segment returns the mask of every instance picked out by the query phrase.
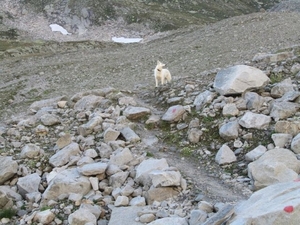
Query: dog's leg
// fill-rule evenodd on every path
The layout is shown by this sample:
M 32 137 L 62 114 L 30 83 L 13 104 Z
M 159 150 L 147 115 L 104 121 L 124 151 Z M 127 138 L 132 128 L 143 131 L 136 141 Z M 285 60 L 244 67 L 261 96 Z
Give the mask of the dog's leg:
M 156 87 L 158 87 L 158 80 L 155 76 Z

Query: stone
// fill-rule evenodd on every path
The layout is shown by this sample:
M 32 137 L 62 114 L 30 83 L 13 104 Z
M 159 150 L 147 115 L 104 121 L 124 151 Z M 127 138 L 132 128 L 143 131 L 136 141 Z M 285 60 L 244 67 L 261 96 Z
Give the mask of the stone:
M 252 110 L 259 111 L 259 110 L 262 106 L 264 102 L 263 98 L 255 92 L 246 92 L 244 96 L 244 98 L 246 101 L 246 106 L 248 110 Z
M 201 224 L 205 222 L 208 216 L 209 215 L 205 212 L 201 210 L 192 210 L 190 213 L 189 225 L 196 225 Z
M 1 185 L 5 183 L 5 182 L 11 178 L 17 173 L 18 169 L 18 163 L 11 158 L 13 157 L 7 156 L 0 156 L 0 183 Z
M 195 100 L 194 100 L 193 104 L 196 108 L 196 110 L 199 110 L 207 104 L 211 103 L 216 96 L 217 96 L 216 92 L 212 92 L 207 90 L 203 92 L 196 96 Z
M 97 148 L 97 149 L 99 152 L 100 157 L 103 158 L 108 158 L 106 159 L 110 158 L 110 156 L 113 151 L 113 150 L 111 146 L 105 143 L 101 143 L 100 147 Z
M 97 220 L 94 214 L 89 211 L 90 210 L 84 209 L 78 209 L 73 213 L 69 215 L 68 220 L 68 224 L 72 224 L 77 225 L 82 224 L 97 225 Z
M 114 204 L 114 206 L 118 207 L 119 206 L 127 206 L 129 203 L 129 198 L 126 196 L 118 196 Z
M 24 198 L 27 193 L 38 192 L 38 189 L 41 181 L 41 177 L 36 173 L 32 173 L 34 174 L 30 174 L 24 177 L 20 177 L 17 183 L 18 189 L 20 194 L 21 194 Z
M 234 103 L 229 103 L 227 104 L 223 107 L 222 112 L 223 116 L 237 116 L 239 113 L 239 111 L 237 107 Z
M 227 164 L 234 162 L 237 160 L 235 155 L 233 151 L 232 151 L 225 143 L 218 151 L 215 157 L 215 161 L 220 165 Z
M 80 156 L 81 154 L 81 152 L 78 144 L 74 142 L 73 142 L 60 150 L 52 156 L 50 157 L 49 162 L 52 166 L 57 167 L 62 166 L 70 162 L 71 158 L 75 156 Z
M 70 134 L 68 133 L 64 134 L 56 141 L 56 146 L 60 149 L 61 149 L 68 145 L 72 142 L 72 138 Z
M 34 217 L 34 221 L 35 221 L 42 224 L 50 224 L 55 218 L 55 214 L 49 209 L 46 210 L 37 212 Z
M 154 187 L 161 187 L 176 186 L 180 186 L 181 180 L 181 175 L 179 171 L 168 171 L 154 170 L 149 173 L 152 183 Z
M 279 133 L 275 133 L 271 135 L 272 140 L 274 141 L 275 147 L 284 148 L 286 147 L 287 149 L 291 143 L 293 136 L 291 134 Z M 292 149 L 293 151 L 293 148 Z
M 145 194 L 146 201 L 148 205 L 150 205 L 155 201 L 161 202 L 162 201 L 166 200 L 170 198 L 174 198 L 174 197 L 178 196 L 179 193 L 180 192 L 172 187 L 160 187 L 154 188 L 156 187 L 152 186 L 150 188 Z
M 40 147 L 34 144 L 26 144 L 22 149 L 20 155 L 21 158 L 29 158 L 31 159 L 36 157 L 40 155 L 42 151 L 41 151 Z
M 9 209 L 13 207 L 14 203 L 12 199 L 13 198 L 10 198 L 8 193 L 6 193 L 1 190 L 0 191 L 0 207 L 1 211 L 3 209 Z
M 125 139 L 127 141 L 131 143 L 135 143 L 140 141 L 141 139 L 130 127 L 126 127 L 124 128 L 120 131 L 123 136 Z
M 98 116 L 96 116 L 92 118 L 87 122 L 89 123 L 84 124 L 79 126 L 77 130 L 78 134 L 79 134 L 85 137 L 92 133 L 93 133 L 95 127 L 101 124 L 103 121 L 102 117 Z
M 100 217 L 102 209 L 101 206 L 94 204 L 83 203 L 80 205 L 80 209 L 84 209 L 89 211 L 90 212 L 95 215 L 96 219 L 98 219 Z
M 237 138 L 239 134 L 239 131 L 240 127 L 238 121 L 236 120 L 237 121 L 232 121 L 225 124 L 220 127 L 219 131 L 219 135 L 226 140 L 233 140 Z
M 100 162 L 96 162 L 94 163 L 86 164 L 79 168 L 78 167 L 78 171 L 82 174 L 86 176 L 91 176 L 95 175 L 104 174 L 108 165 L 107 163 Z
M 198 204 L 198 208 L 203 211 L 207 213 L 212 213 L 213 211 L 213 205 L 206 201 L 200 201 Z
M 144 206 L 146 205 L 146 201 L 144 197 L 138 196 L 133 198 L 132 198 L 129 203 L 130 206 Z
M 267 151 L 267 148 L 261 145 L 259 145 L 259 146 L 248 152 L 245 156 L 245 160 L 250 161 L 254 161 L 256 160 L 261 156 Z
M 252 60 L 252 61 L 257 62 L 274 63 L 287 60 L 288 59 L 294 56 L 292 52 L 280 52 L 278 53 L 273 53 L 275 54 L 267 53 L 259 53 L 254 56 Z
M 179 225 L 188 225 L 188 223 L 185 218 L 178 217 L 174 216 L 175 217 L 169 217 L 158 219 L 150 223 L 147 224 L 150 225 L 176 225 L 174 224 Z
M 247 128 L 264 129 L 268 127 L 271 121 L 271 118 L 272 117 L 261 114 L 253 113 L 249 111 L 245 113 L 239 121 L 239 124 L 243 127 Z
M 202 131 L 197 128 L 191 128 L 190 130 L 189 128 L 188 135 L 188 139 L 190 143 L 194 143 L 194 144 L 199 142 L 201 137 L 203 133 Z
M 135 181 L 144 185 L 148 185 L 151 184 L 150 174 L 148 174 L 152 171 L 157 170 L 163 170 L 168 168 L 169 166 L 166 160 L 167 159 L 161 158 L 163 159 L 149 159 L 145 160 L 142 162 L 137 166 L 136 171 Z
M 42 115 L 40 119 L 43 124 L 43 125 L 48 126 L 52 126 L 58 124 L 60 124 L 60 118 L 58 116 L 51 114 L 47 114 L 49 113 Z
M 96 150 L 91 148 L 92 149 L 88 149 L 83 152 L 83 155 L 86 157 L 94 158 L 98 157 L 98 154 Z
M 185 112 L 185 108 L 181 105 L 175 105 L 168 108 L 168 109 L 162 117 L 161 119 L 164 121 L 171 122 L 176 122 L 180 120 Z
M 277 121 L 274 128 L 275 132 L 279 133 L 283 133 L 290 134 L 294 136 L 296 136 L 299 132 L 300 134 L 300 122 L 298 121 Z
M 43 100 L 33 102 L 29 107 L 30 110 L 33 111 L 37 111 L 41 109 L 42 108 L 51 106 L 53 106 L 51 107 L 56 106 L 57 102 L 61 101 L 62 100 L 66 100 L 66 96 L 59 96 L 61 97 L 57 97 Z
M 133 97 L 123 96 L 124 97 L 120 97 L 118 100 L 118 102 L 120 106 L 124 105 L 126 106 L 130 105 L 132 106 L 136 106 L 137 104 Z
M 283 96 L 286 93 L 292 91 L 294 91 L 293 84 L 292 85 L 292 80 L 289 78 L 288 78 L 284 80 L 279 83 L 276 84 L 271 90 L 271 96 L 275 98 L 279 98 Z
M 91 189 L 91 185 L 89 180 L 88 177 L 82 176 L 80 174 L 77 169 L 78 168 L 71 168 L 73 169 L 68 169 L 64 170 L 56 175 L 49 183 L 48 181 L 48 186 L 44 192 L 42 196 L 42 203 L 46 203 L 50 200 L 57 200 L 57 198 L 61 195 L 65 194 L 65 195 L 69 196 L 70 193 L 75 193 L 83 195 L 83 196 L 87 194 Z
M 287 102 L 275 101 L 271 104 L 271 108 L 270 115 L 275 121 L 277 121 L 281 119 L 285 119 L 294 115 L 298 110 L 300 106 L 299 104 L 291 102 Z
M 136 221 L 137 215 L 138 217 L 138 212 L 142 211 L 143 208 L 141 207 L 135 206 L 132 206 L 128 207 L 113 207 L 112 210 L 111 217 L 109 221 L 108 225 L 121 225 L 125 224 L 135 225 L 141 225 L 143 224 L 138 221 Z M 120 216 L 121 215 L 123 216 Z
M 104 135 L 104 142 L 108 143 L 108 142 L 117 140 L 118 136 L 119 138 L 120 132 L 120 131 L 115 130 L 111 128 L 109 128 L 105 130 Z
M 281 148 L 276 148 L 271 150 L 270 150 L 265 153 L 259 158 L 253 162 L 248 165 L 248 175 L 252 180 L 255 189 L 260 189 L 276 183 L 283 182 L 291 181 L 296 180 L 300 171 L 300 163 L 297 159 L 293 152 L 287 149 Z
M 300 186 L 300 182 L 284 182 L 271 185 L 255 192 L 251 196 L 248 200 L 238 203 L 234 208 L 234 216 L 229 220 L 228 224 L 232 225 L 251 224 L 270 224 L 274 225 L 291 224 L 299 224 L 300 202 L 299 192 Z
M 293 151 L 294 152 L 297 154 L 300 154 L 300 133 L 296 135 L 292 140 L 291 144 L 291 148 Z
M 129 148 L 122 148 L 124 149 L 119 149 L 114 152 L 113 153 L 110 157 L 110 161 L 109 162 L 110 164 L 114 164 L 118 166 L 122 166 L 128 164 L 132 159 L 133 161 L 133 156 L 131 150 L 130 152 Z
M 114 188 L 121 187 L 124 183 L 129 175 L 129 172 L 127 171 L 121 171 L 119 172 L 118 172 L 109 177 L 109 185 L 113 187 Z
M 84 96 L 79 100 L 75 103 L 74 108 L 74 110 L 78 111 L 91 110 L 95 109 L 100 103 L 104 98 L 100 96 L 92 95 L 93 94 L 85 96 Z
M 123 111 L 123 115 L 127 117 L 128 119 L 132 120 L 136 120 L 144 117 L 150 114 L 151 113 L 150 109 L 142 107 L 129 106 Z
M 264 72 L 256 68 L 250 66 L 242 65 L 237 65 L 219 71 L 216 76 L 214 82 L 213 86 L 216 91 L 221 95 L 226 95 L 241 94 L 247 90 L 259 89 L 265 87 L 270 81 L 268 77 Z
M 154 219 L 155 221 L 155 215 L 151 213 L 146 213 L 148 214 L 144 214 L 140 216 L 139 221 L 142 223 L 149 223 L 153 221 Z

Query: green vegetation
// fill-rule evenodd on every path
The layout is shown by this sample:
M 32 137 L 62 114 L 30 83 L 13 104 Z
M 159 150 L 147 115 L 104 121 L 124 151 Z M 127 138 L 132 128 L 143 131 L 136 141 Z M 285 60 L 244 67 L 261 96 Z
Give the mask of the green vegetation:
M 8 209 L 1 209 L 0 212 L 0 219 L 4 218 L 8 218 L 10 219 L 14 216 L 15 216 L 17 212 L 15 209 L 11 209 L 12 208 Z
M 185 147 L 181 149 L 180 152 L 181 155 L 186 157 L 190 157 L 194 151 L 192 148 L 188 147 Z
M 147 152 L 146 155 L 148 157 L 154 157 L 154 154 L 150 152 Z

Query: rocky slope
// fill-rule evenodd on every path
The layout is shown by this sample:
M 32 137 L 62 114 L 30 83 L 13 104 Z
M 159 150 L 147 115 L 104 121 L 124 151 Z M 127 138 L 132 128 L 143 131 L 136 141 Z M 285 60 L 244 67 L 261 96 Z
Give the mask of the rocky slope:
M 181 194 L 177 200 L 164 201 L 151 205 L 152 209 L 140 214 L 139 219 L 167 217 L 172 214 L 184 218 L 191 224 L 198 219 L 209 224 L 212 219 L 227 219 L 232 215 L 231 211 L 222 211 L 215 217 L 219 209 L 218 204 L 235 202 L 248 197 L 253 189 L 266 184 L 270 174 L 262 176 L 267 179 L 262 182 L 255 174 L 254 168 L 248 178 L 248 169 L 249 159 L 254 160 L 267 148 L 271 150 L 276 145 L 290 149 L 297 150 L 297 123 L 292 123 L 299 115 L 291 113 L 283 123 L 277 125 L 276 133 L 288 133 L 292 129 L 293 135 L 271 136 L 275 129 L 274 117 L 266 130 L 256 128 L 238 128 L 238 136 L 229 141 L 225 139 L 237 130 L 218 129 L 225 124 L 241 119 L 243 114 L 250 111 L 268 116 L 270 103 L 280 96 L 272 96 L 271 88 L 288 76 L 293 80 L 277 85 L 285 90 L 298 90 L 297 71 L 299 59 L 299 14 L 290 12 L 273 13 L 265 12 L 230 18 L 210 25 L 190 27 L 149 36 L 152 31 L 133 30 L 128 29 L 113 31 L 117 24 L 107 24 L 101 28 L 89 31 L 84 35 L 63 36 L 58 33 L 51 33 L 48 27 L 48 21 L 43 16 L 33 17 L 24 11 L 24 18 L 29 19 L 22 22 L 15 17 L 20 12 L 16 10 L 1 17 L 2 25 L 10 25 L 14 28 L 24 27 L 16 41 L 1 41 L 0 79 L 1 111 L 1 141 L 2 157 L 15 156 L 7 163 L 12 164 L 18 163 L 18 172 L 8 179 L 5 176 L 5 182 L 12 190 L 8 196 L 8 189 L 2 190 L 10 208 L 12 193 L 17 192 L 21 195 L 14 195 L 13 201 L 17 203 L 13 208 L 18 210 L 18 216 L 1 222 L 44 220 L 50 218 L 53 224 L 68 224 L 67 220 L 76 217 L 77 206 L 94 205 L 89 211 L 99 211 L 98 205 L 103 206 L 99 224 L 106 224 L 113 214 L 117 219 L 120 212 L 111 205 L 122 204 L 136 196 L 117 193 L 114 198 L 110 193 L 112 183 L 107 184 L 110 174 L 99 173 L 98 179 L 106 177 L 99 188 L 101 192 L 106 189 L 107 198 L 95 199 L 94 195 L 85 196 L 86 200 L 79 196 L 71 196 L 71 202 L 54 202 L 44 218 L 40 198 L 50 183 L 45 181 L 46 174 L 52 171 L 61 172 L 55 162 L 48 159 L 54 156 L 55 145 L 60 137 L 67 133 L 71 134 L 71 140 L 78 144 L 80 152 L 76 147 L 74 154 L 92 162 L 108 162 L 97 147 L 104 143 L 104 130 L 110 125 L 116 123 L 119 110 L 124 113 L 126 107 L 118 101 L 123 97 L 133 98 L 128 104 L 134 104 L 149 109 L 153 115 L 161 117 L 171 105 L 183 105 L 185 112 L 179 122 L 166 124 L 156 117 L 145 127 L 146 117 L 134 122 L 123 121 L 126 126 L 131 127 L 142 141 L 133 144 L 122 134 L 116 144 L 121 148 L 116 153 L 127 148 L 140 160 L 153 156 L 157 158 L 166 158 L 170 166 L 166 171 L 180 171 L 188 183 L 187 188 L 183 183 L 174 185 Z M 263 70 L 272 79 L 272 85 L 267 86 L 264 91 L 236 98 L 220 96 L 196 113 L 194 101 L 199 94 L 214 91 L 210 84 L 214 81 L 218 70 L 235 64 L 247 64 Z M 98 89 L 91 94 L 104 96 L 101 115 L 97 111 L 82 109 L 76 111 L 73 106 L 83 95 L 74 95 L 80 91 L 87 94 L 91 89 Z M 166 63 L 173 76 L 173 85 L 154 89 L 153 72 L 157 58 Z M 57 99 L 27 121 L 29 104 L 38 101 L 58 96 L 65 96 L 69 103 L 65 106 L 56 106 Z M 143 43 L 126 45 L 107 42 L 116 34 L 146 34 Z M 219 117 L 222 108 L 227 104 L 237 103 L 241 99 L 249 101 L 249 108 L 240 109 L 240 115 L 231 114 Z M 238 160 L 222 167 L 214 162 L 218 149 L 226 152 L 229 148 L 233 150 Z M 34 188 L 26 188 L 26 175 L 40 176 L 42 182 L 36 182 Z M 252 61 L 253 57 L 258 53 L 274 53 L 280 50 L 288 53 L 281 55 L 261 55 Z M 124 173 L 130 172 L 133 179 L 133 165 L 119 165 Z M 54 116 L 58 124 L 50 126 L 44 113 Z M 87 162 L 80 163 L 71 157 L 68 163 L 71 167 L 80 167 Z M 99 122 L 91 131 L 89 126 L 95 124 L 93 118 L 96 114 L 106 121 Z M 292 180 L 298 172 L 296 166 L 287 172 Z M 298 104 L 295 92 L 292 97 L 288 95 L 286 100 Z M 126 184 L 140 190 L 132 180 L 126 180 Z M 200 123 L 196 130 L 188 128 L 193 120 L 195 124 Z M 89 180 L 90 185 L 96 185 L 92 175 Z M 298 153 L 294 152 L 288 156 L 293 160 Z M 38 109 L 30 107 L 30 113 L 36 113 Z M 12 36 L 16 34 L 14 29 L 7 33 Z M 116 88 L 110 95 L 109 86 Z M 70 99 L 73 95 L 77 96 L 73 103 Z M 252 154 L 245 156 L 251 150 L 255 150 Z M 209 129 L 213 135 L 205 132 Z M 201 137 L 201 141 L 197 142 L 197 137 Z M 30 148 L 30 143 L 37 147 Z M 94 41 L 83 41 L 87 38 Z M 90 204 L 95 200 L 97 205 Z M 121 196 L 116 204 L 117 196 Z M 295 137 L 294 144 L 290 142 Z M 148 192 L 146 186 L 143 191 Z M 35 155 L 32 159 L 30 153 Z M 226 143 L 227 147 L 221 148 Z

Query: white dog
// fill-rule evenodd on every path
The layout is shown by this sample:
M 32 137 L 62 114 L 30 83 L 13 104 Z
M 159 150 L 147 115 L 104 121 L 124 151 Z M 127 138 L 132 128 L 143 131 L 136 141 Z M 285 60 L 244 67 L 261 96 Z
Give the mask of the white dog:
M 155 80 L 156 84 L 156 87 L 158 87 L 158 83 L 160 79 L 162 85 L 166 83 L 172 82 L 171 81 L 172 78 L 170 73 L 168 69 L 164 69 L 162 68 L 166 65 L 164 64 L 159 61 L 157 61 L 157 65 L 154 71 Z

